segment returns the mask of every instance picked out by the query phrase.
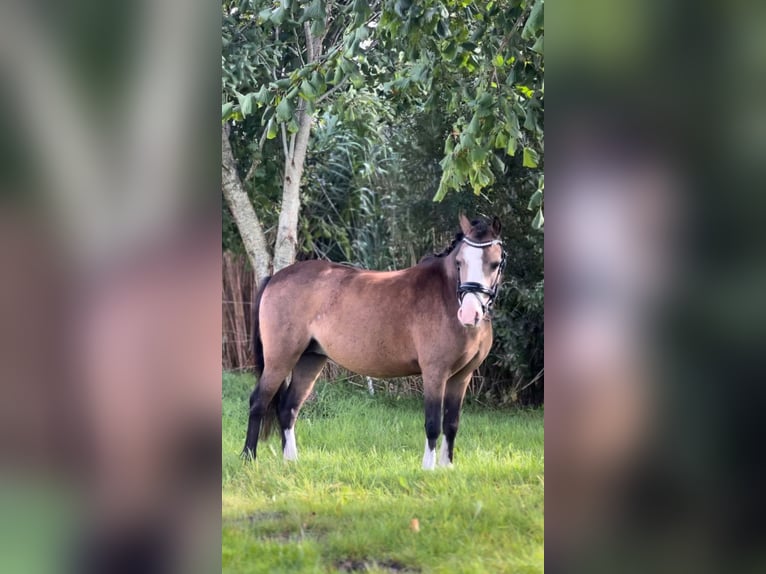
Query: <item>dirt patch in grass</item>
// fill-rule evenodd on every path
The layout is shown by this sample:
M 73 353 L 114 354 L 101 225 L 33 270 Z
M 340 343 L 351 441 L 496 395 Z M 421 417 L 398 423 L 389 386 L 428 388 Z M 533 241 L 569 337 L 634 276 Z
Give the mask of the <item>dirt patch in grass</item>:
M 231 525 L 250 524 L 257 524 L 267 522 L 271 522 L 283 519 L 287 514 L 284 512 L 258 512 L 249 515 L 229 518 L 224 518 L 222 523 Z
M 373 568 L 393 573 L 415 573 L 420 572 L 420 569 L 410 567 L 402 563 L 395 560 L 385 560 L 381 561 L 371 560 L 365 560 L 345 559 L 335 563 L 336 569 L 340 572 L 366 572 Z
M 317 514 L 313 513 L 301 524 L 285 524 L 285 519 L 289 514 L 278 511 L 273 512 L 263 511 L 235 518 L 224 519 L 224 523 L 238 527 L 243 527 L 253 532 L 259 540 L 288 544 L 308 539 L 318 540 L 326 534 L 326 529 L 313 523 L 311 519 Z

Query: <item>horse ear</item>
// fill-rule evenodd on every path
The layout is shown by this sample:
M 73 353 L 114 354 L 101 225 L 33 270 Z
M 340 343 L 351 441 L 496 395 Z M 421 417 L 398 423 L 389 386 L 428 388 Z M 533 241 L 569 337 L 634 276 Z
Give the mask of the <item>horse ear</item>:
M 460 226 L 462 232 L 465 236 L 469 236 L 471 232 L 472 226 L 465 214 L 461 212 L 459 216 L 459 220 Z
M 501 231 L 502 227 L 500 220 L 497 216 L 494 216 L 493 219 L 491 228 L 494 235 L 496 237 L 500 236 Z

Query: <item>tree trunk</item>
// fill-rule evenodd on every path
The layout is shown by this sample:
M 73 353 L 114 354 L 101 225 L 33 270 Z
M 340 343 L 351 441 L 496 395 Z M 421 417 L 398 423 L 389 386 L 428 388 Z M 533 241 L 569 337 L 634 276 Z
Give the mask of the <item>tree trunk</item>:
M 249 258 L 255 271 L 256 282 L 259 286 L 265 277 L 270 276 L 271 259 L 262 227 L 236 170 L 236 166 L 228 136 L 226 126 L 222 126 L 222 190 L 228 206 L 233 216 Z
M 283 183 L 283 194 L 278 228 L 274 254 L 274 273 L 294 262 L 297 248 L 297 232 L 300 207 L 300 183 L 304 168 L 304 164 L 310 136 L 312 123 L 312 117 L 305 109 L 305 105 L 301 105 L 297 110 L 299 130 L 294 134 L 289 146 L 285 145 L 287 149 Z M 322 53 L 322 37 L 313 36 L 310 31 L 310 26 L 307 21 L 304 26 L 304 32 L 306 40 L 308 61 L 313 63 L 320 58 Z
M 286 159 L 283 183 L 283 191 L 277 236 L 274 254 L 274 268 L 275 272 L 293 263 L 295 259 L 297 244 L 297 231 L 300 206 L 300 186 L 312 123 L 312 117 L 304 111 L 299 111 L 299 129 L 295 136 L 294 145 Z

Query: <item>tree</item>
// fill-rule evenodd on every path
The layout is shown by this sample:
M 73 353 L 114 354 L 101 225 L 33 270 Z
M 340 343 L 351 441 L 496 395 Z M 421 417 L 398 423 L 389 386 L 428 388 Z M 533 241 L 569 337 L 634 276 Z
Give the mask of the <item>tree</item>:
M 252 154 L 250 172 L 258 168 L 267 141 L 280 137 L 281 141 L 280 155 L 283 164 L 281 205 L 273 256 L 269 255 L 260 221 L 246 200 L 243 182 L 232 168 L 235 164 L 230 146 L 223 146 L 224 195 L 237 224 L 260 281 L 271 266 L 274 272 L 292 263 L 296 253 L 301 184 L 314 113 L 332 104 L 333 94 L 362 79 L 359 70 L 361 45 L 368 35 L 367 23 L 371 13 L 366 2 L 327 2 L 316 0 L 307 3 L 281 0 L 277 2 L 224 2 L 223 47 L 223 121 L 240 122 L 256 117 L 258 123 L 252 134 L 259 145 Z M 224 125 L 223 138 L 228 137 Z
M 507 158 L 514 158 L 520 150 L 522 167 L 533 170 L 541 166 L 544 153 L 543 113 L 544 109 L 544 74 L 543 51 L 544 29 L 544 0 L 493 0 L 482 4 L 463 0 L 427 0 L 419 3 L 408 0 L 389 0 L 378 28 L 388 46 L 402 45 L 404 59 L 393 80 L 384 86 L 385 91 L 419 88 L 424 96 L 423 106 L 427 109 L 436 106 L 452 119 L 452 130 L 445 134 L 441 181 L 433 200 L 440 201 L 451 191 L 460 191 L 467 183 L 477 196 L 496 181 L 495 171 L 504 171 Z M 543 179 L 538 179 L 538 191 L 529 207 L 538 211 L 534 221 L 537 229 L 543 225 L 542 209 Z M 439 95 L 444 93 L 452 94 L 446 102 Z M 533 172 L 529 176 L 537 178 L 540 174 Z
M 314 114 L 334 107 L 339 97 L 367 86 L 373 93 L 405 107 L 417 105 L 426 109 L 443 104 L 433 94 L 446 91 L 453 95 L 441 111 L 452 118 L 452 128 L 445 137 L 441 179 L 434 201 L 467 185 L 478 195 L 495 181 L 495 171 L 505 169 L 505 158 L 520 155 L 523 168 L 538 169 L 543 153 L 543 0 L 491 1 L 480 7 L 464 0 L 414 2 L 410 0 L 268 1 L 223 1 L 223 120 L 247 132 L 250 140 L 247 175 L 241 179 L 231 146 L 223 145 L 224 195 L 260 280 L 273 267 L 274 272 L 293 262 L 296 253 L 301 184 Z M 281 196 L 272 261 L 262 224 L 249 203 L 246 191 L 265 156 L 281 161 Z M 542 178 L 530 207 L 537 210 L 536 227 L 542 227 Z M 282 146 L 270 145 L 278 137 Z M 342 118 L 344 110 L 334 110 Z

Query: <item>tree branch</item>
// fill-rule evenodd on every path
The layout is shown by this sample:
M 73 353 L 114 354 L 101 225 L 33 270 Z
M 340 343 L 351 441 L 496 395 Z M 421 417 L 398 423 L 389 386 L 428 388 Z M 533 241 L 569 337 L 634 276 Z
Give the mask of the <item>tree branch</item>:
M 304 23 L 304 32 L 306 43 L 308 55 L 308 60 L 311 64 L 315 61 L 314 48 L 311 31 L 310 30 L 310 24 L 308 21 Z
M 315 105 L 320 103 L 331 95 L 338 90 L 343 87 L 348 83 L 348 78 L 344 78 L 343 80 L 327 91 L 323 94 L 316 100 Z
M 280 123 L 281 131 L 281 137 L 283 144 L 283 150 L 285 155 L 286 161 L 290 161 L 291 154 L 288 148 L 288 144 L 286 128 L 285 123 Z
M 290 142 L 289 150 L 290 158 L 294 158 L 295 149 L 296 135 L 297 134 L 292 134 L 290 141 Z
M 260 285 L 263 279 L 270 274 L 271 259 L 262 226 L 249 199 L 236 170 L 236 165 L 230 143 L 227 125 L 222 125 L 222 191 L 236 224 L 249 258 L 254 268 L 256 276 L 256 282 Z
M 253 176 L 257 168 L 260 164 L 260 159 L 254 156 L 251 166 L 246 175 L 244 179 L 244 184 L 248 183 Z M 266 128 L 261 136 L 258 146 L 260 152 L 262 152 L 268 132 Z

